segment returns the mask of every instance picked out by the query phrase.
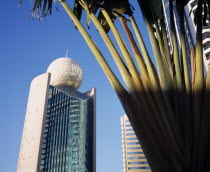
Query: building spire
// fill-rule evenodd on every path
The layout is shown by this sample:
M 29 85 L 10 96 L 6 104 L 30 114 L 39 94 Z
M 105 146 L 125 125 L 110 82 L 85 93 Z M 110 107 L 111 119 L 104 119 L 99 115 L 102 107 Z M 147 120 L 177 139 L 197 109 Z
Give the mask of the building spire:
M 66 58 L 68 58 L 68 47 L 66 50 Z

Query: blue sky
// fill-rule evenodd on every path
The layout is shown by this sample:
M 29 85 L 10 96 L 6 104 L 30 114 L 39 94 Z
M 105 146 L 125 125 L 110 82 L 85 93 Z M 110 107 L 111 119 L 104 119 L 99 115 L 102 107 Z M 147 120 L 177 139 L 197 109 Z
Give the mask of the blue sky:
M 18 1 L 2 1 L 0 8 L 0 19 L 1 23 L 0 32 L 0 52 L 1 64 L 0 71 L 1 81 L 0 88 L 1 92 L 0 107 L 0 160 L 1 164 L 0 168 L 0 172 L 12 172 L 16 171 L 17 162 L 19 151 L 26 108 L 29 89 L 31 80 L 38 75 L 46 72 L 47 68 L 52 61 L 60 57 L 64 57 L 66 48 L 69 48 L 69 56 L 80 64 L 83 69 L 84 75 L 84 79 L 82 85 L 79 89 L 80 92 L 85 92 L 93 87 L 97 87 L 97 172 L 122 172 L 122 158 L 121 135 L 120 117 L 124 112 L 118 99 L 100 67 L 79 32 L 74 27 L 71 21 L 61 6 L 57 2 L 60 12 L 54 10 L 53 15 L 46 18 L 46 20 L 40 21 L 37 19 L 31 20 L 29 11 L 33 7 L 29 0 L 25 0 L 21 6 L 17 7 Z M 116 69 L 109 53 L 102 41 L 93 25 L 89 31 L 92 37 L 106 58 L 109 62 L 111 67 Z M 135 15 L 139 23 L 143 23 L 137 5 L 134 3 L 137 15 Z M 148 38 L 144 27 L 139 25 L 146 40 L 148 45 Z M 118 76 L 119 76 L 118 70 L 114 70 Z M 120 30 L 123 36 L 125 34 Z

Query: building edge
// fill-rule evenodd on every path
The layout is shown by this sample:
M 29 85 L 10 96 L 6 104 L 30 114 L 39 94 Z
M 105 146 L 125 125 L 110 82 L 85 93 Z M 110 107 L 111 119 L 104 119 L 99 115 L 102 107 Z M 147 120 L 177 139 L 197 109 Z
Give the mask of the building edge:
M 93 172 L 96 172 L 96 89 L 94 86 L 92 89 L 84 93 L 86 96 L 87 94 L 87 96 L 92 98 L 94 103 L 92 104 L 94 105 L 93 112 L 93 126 L 94 124 L 93 129 L 94 127 L 93 136 L 94 140 L 93 141 L 93 160 L 94 158 L 93 163 Z
M 50 82 L 50 77 L 51 77 L 50 73 L 44 73 L 34 78 L 31 83 L 29 94 L 27 107 L 22 136 L 20 150 L 18 160 L 17 172 L 34 172 L 34 168 L 36 172 L 39 172 L 41 149 L 41 147 L 43 139 L 43 133 L 47 107 L 48 98 Z M 39 92 L 39 94 L 36 93 Z

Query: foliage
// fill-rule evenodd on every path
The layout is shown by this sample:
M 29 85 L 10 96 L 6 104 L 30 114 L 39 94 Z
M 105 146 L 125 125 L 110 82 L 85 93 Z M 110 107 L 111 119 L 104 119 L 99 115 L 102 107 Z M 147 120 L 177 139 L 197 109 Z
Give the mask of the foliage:
M 186 38 L 184 20 L 184 6 L 190 1 L 186 0 L 176 0 L 176 9 L 174 6 L 174 0 L 169 0 L 171 27 L 170 33 L 172 42 L 168 39 L 168 34 L 165 26 L 162 0 L 137 0 L 143 16 L 145 24 L 147 28 L 155 59 L 157 64 L 153 64 L 150 56 L 148 52 L 133 14 L 134 10 L 128 0 L 75 0 L 73 10 L 65 0 L 58 0 L 73 21 L 75 26 L 81 33 L 100 65 L 114 89 L 122 104 L 129 118 L 137 136 L 142 146 L 153 172 L 206 172 L 210 171 L 208 160 L 210 160 L 210 152 L 208 148 L 210 144 L 210 120 L 209 116 L 210 112 L 210 72 L 205 74 L 203 64 L 202 31 L 202 24 L 206 25 L 206 20 L 209 15 L 210 7 L 209 1 L 205 0 L 197 0 L 197 8 L 195 21 L 197 25 L 196 47 L 191 47 L 191 70 L 188 69 L 186 43 Z M 109 50 L 119 70 L 127 88 L 124 88 L 109 66 L 105 59 L 80 21 L 83 11 L 87 16 L 88 27 L 91 20 L 94 24 Z M 32 9 L 33 17 L 38 11 L 44 17 L 52 12 L 52 0 L 36 0 Z M 126 34 L 133 51 L 134 58 L 128 49 L 114 22 L 119 19 Z M 180 43 L 181 48 L 179 49 L 178 38 L 175 25 L 174 16 L 176 10 L 180 18 Z M 107 33 L 111 30 L 117 42 L 115 46 Z M 119 46 L 121 53 L 117 50 L 116 46 Z M 133 30 L 128 27 L 131 23 Z M 203 16 L 202 15 L 202 6 L 204 7 Z

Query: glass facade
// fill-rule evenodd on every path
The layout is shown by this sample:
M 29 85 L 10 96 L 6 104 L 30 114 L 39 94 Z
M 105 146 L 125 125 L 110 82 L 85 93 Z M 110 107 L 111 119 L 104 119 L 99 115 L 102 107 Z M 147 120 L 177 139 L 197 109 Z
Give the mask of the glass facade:
M 44 137 L 42 146 L 42 150 L 40 170 L 42 172 L 93 172 L 93 163 L 94 159 L 93 150 L 93 142 L 94 118 L 93 120 L 94 112 L 94 102 L 93 98 L 86 96 L 86 95 L 73 90 L 69 92 L 62 91 L 56 87 L 50 86 L 49 93 L 47 112 L 45 123 Z

